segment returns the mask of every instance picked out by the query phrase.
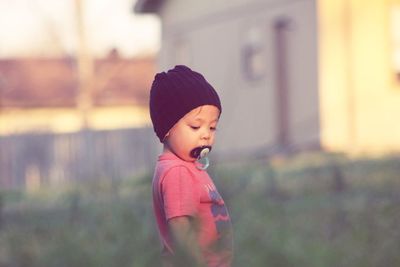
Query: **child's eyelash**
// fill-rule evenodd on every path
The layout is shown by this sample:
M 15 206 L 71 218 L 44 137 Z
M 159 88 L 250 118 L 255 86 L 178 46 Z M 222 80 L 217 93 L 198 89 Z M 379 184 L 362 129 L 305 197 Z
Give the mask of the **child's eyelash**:
M 197 130 L 201 128 L 198 126 L 190 126 L 193 130 Z M 218 129 L 215 127 L 210 127 L 210 130 L 215 131 Z

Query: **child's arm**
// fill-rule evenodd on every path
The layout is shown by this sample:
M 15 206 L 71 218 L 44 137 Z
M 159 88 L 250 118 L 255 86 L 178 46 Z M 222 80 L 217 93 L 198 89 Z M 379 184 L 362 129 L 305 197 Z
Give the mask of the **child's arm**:
M 178 266 L 206 266 L 203 259 L 196 235 L 194 229 L 194 219 L 190 217 L 186 216 L 182 216 L 171 218 L 168 222 L 169 228 L 173 239 L 174 245 L 174 259 Z

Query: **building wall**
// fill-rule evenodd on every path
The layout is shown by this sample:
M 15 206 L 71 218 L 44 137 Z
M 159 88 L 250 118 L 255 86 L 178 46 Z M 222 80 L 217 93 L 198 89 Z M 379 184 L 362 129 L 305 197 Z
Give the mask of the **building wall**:
M 319 143 L 319 130 L 317 82 L 317 56 L 315 3 L 310 0 L 274 1 L 196 1 L 192 3 L 179 0 L 165 2 L 160 11 L 163 27 L 163 42 L 160 57 L 160 69 L 167 69 L 176 64 L 187 64 L 195 70 L 202 72 L 218 91 L 222 99 L 223 109 L 218 135 L 218 143 L 216 150 L 221 153 L 227 153 L 264 151 L 276 143 L 278 133 L 277 124 L 277 53 L 276 34 L 274 27 L 279 20 L 288 19 L 290 23 L 285 34 L 287 39 L 286 62 L 288 97 L 288 122 L 290 145 L 303 146 Z M 245 56 L 250 49 L 254 56 Z M 254 67 L 245 68 L 247 62 Z
M 321 132 L 321 138 L 322 146 L 328 150 L 345 150 L 350 146 L 354 144 L 354 133 L 352 120 L 354 119 L 353 101 L 354 95 L 350 85 L 351 77 L 351 67 L 349 59 L 350 49 L 349 50 L 351 33 L 349 17 L 350 12 L 345 0 L 329 1 L 331 0 L 320 0 L 318 3 L 318 20 L 319 66 L 320 68 L 319 77 Z
M 319 5 L 320 31 L 321 87 L 322 133 L 324 146 L 330 149 L 362 153 L 400 151 L 400 125 L 397 118 L 400 113 L 400 92 L 399 81 L 396 80 L 392 62 L 393 58 L 391 27 L 391 2 L 376 0 L 367 1 L 355 0 L 344 0 L 336 1 L 322 0 Z
M 197 20 L 203 21 L 208 19 L 213 21 L 224 20 L 224 17 L 234 17 L 234 15 L 240 13 L 244 10 L 256 11 L 261 8 L 264 9 L 266 5 L 271 6 L 281 5 L 282 3 L 291 2 L 298 2 L 303 0 L 220 0 L 216 1 L 210 0 L 199 1 L 171 0 L 167 0 L 162 6 L 160 13 L 163 25 L 166 26 L 166 30 L 172 30 L 181 25 L 187 26 L 193 23 Z

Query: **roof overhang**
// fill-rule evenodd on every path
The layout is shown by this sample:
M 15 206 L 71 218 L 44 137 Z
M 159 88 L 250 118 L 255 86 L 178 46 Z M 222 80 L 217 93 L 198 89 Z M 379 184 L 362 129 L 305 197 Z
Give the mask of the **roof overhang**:
M 134 7 L 134 12 L 139 13 L 158 13 L 158 12 L 160 5 L 165 1 L 161 0 L 137 0 L 137 1 Z

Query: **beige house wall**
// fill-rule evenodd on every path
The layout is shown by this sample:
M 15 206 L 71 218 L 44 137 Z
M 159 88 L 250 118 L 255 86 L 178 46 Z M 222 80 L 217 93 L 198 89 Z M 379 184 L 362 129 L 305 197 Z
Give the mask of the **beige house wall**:
M 398 118 L 400 114 L 400 88 L 395 78 L 392 66 L 392 53 L 390 25 L 390 6 L 389 1 L 373 0 L 366 1 L 358 0 L 343 0 L 337 1 L 321 0 L 319 4 L 319 9 L 320 81 L 321 123 L 322 143 L 325 148 L 332 150 L 341 150 L 358 153 L 384 153 L 400 150 L 400 125 Z
M 219 15 L 226 13 L 231 13 L 231 17 L 233 17 L 232 11 L 237 10 L 249 9 L 256 10 L 259 8 L 263 9 L 266 5 L 271 6 L 278 6 L 286 3 L 287 2 L 300 2 L 304 0 L 292 0 L 288 1 L 276 0 L 217 0 L 219 1 L 211 0 L 196 1 L 178 0 L 165 0 L 159 13 L 162 18 L 162 22 L 164 29 L 168 31 L 182 23 L 193 23 L 193 21 L 198 19 L 203 20 L 209 18 L 213 19 L 214 15 L 218 14 Z
M 349 12 L 346 4 L 347 0 L 320 0 L 318 3 L 318 32 L 319 54 L 319 87 L 320 107 L 321 143 L 324 149 L 331 150 L 345 150 L 353 144 L 352 139 L 353 130 L 352 125 L 353 111 L 350 99 L 354 97 L 350 87 L 351 68 L 348 59 L 350 55 L 349 45 L 350 45 L 350 24 L 348 20 Z

